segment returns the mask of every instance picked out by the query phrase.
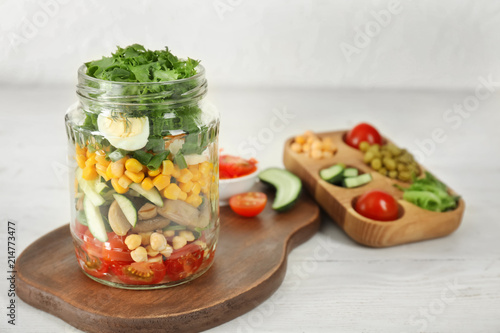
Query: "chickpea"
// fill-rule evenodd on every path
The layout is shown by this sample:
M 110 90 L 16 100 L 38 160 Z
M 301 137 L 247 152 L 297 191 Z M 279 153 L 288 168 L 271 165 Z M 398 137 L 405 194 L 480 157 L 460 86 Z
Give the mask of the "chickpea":
M 163 235 L 168 238 L 168 237 L 172 237 L 175 236 L 175 230 L 167 230 L 163 232 Z
M 302 145 L 296 142 L 295 142 L 291 144 L 291 147 L 292 151 L 296 152 L 297 153 L 301 153 L 302 151 Z
M 130 252 L 132 259 L 136 262 L 143 262 L 147 261 L 148 256 L 147 252 L 145 248 L 141 246 Z
M 179 236 L 175 236 L 172 241 L 174 250 L 180 249 L 181 248 L 187 244 L 187 240 L 183 237 Z
M 166 240 L 163 234 L 158 233 L 154 232 L 156 233 L 151 234 L 150 239 L 150 244 L 152 249 L 156 251 L 161 251 L 165 249 L 167 244 Z
M 151 246 L 152 245 L 148 245 L 146 248 L 146 249 L 148 256 L 152 257 L 156 257 L 154 256 L 158 255 L 159 251 L 154 250 Z
M 129 250 L 134 250 L 140 246 L 142 242 L 142 238 L 140 235 L 136 234 L 131 234 L 126 237 L 125 242 Z
M 142 246 L 146 246 L 146 245 L 150 244 L 150 237 L 152 233 L 153 232 L 146 232 L 142 233 L 139 233 L 139 234 L 141 237 L 141 244 Z
M 189 242 L 194 241 L 195 239 L 194 234 L 190 231 L 184 230 L 179 232 L 179 236 L 183 237 Z
M 168 257 L 172 254 L 173 250 L 173 249 L 170 245 L 166 245 L 168 246 L 164 250 L 160 252 L 163 256 Z

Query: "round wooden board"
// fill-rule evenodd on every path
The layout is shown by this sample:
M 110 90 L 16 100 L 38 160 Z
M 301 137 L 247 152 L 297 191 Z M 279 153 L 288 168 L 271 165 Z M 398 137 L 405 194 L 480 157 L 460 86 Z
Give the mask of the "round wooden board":
M 274 196 L 259 183 L 254 190 L 267 192 L 269 199 L 266 209 L 256 218 L 243 218 L 235 214 L 227 207 L 220 207 L 221 229 L 214 263 L 207 273 L 190 283 L 166 289 L 143 291 L 118 289 L 102 285 L 85 276 L 77 264 L 68 224 L 43 236 L 28 247 L 16 261 L 18 296 L 27 303 L 60 318 L 79 329 L 89 332 L 197 332 L 211 328 L 233 319 L 247 312 L 265 300 L 277 290 L 285 276 L 287 256 L 291 250 L 314 235 L 319 227 L 319 208 L 311 198 L 304 194 L 291 211 L 278 214 L 270 208 Z

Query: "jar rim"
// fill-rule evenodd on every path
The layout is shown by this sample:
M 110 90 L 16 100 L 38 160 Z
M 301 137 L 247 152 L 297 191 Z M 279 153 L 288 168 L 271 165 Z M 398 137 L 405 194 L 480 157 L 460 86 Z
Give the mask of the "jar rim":
M 186 78 L 169 81 L 151 82 L 137 82 L 117 81 L 113 81 L 100 79 L 87 75 L 86 72 L 87 68 L 85 64 L 84 64 L 79 67 L 78 72 L 78 76 L 88 81 L 91 81 L 99 84 L 104 83 L 114 85 L 114 84 L 122 86 L 122 85 L 149 86 L 160 86 L 177 84 L 186 82 L 197 79 L 205 75 L 205 69 L 203 65 L 199 64 L 196 66 L 197 72 L 195 75 Z

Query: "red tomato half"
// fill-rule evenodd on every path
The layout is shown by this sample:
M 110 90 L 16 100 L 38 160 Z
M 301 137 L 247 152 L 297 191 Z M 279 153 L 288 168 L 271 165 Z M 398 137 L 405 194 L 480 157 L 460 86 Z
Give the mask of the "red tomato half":
M 377 190 L 373 190 L 363 194 L 358 199 L 355 206 L 355 210 L 360 214 L 366 217 L 374 220 L 385 221 L 390 221 L 398 219 L 398 205 L 396 201 L 393 196 L 385 192 Z
M 113 271 L 121 281 L 127 284 L 136 285 L 143 285 L 156 284 L 162 281 L 165 275 L 166 271 L 165 264 L 157 262 L 152 263 L 148 262 L 134 262 L 127 264 L 114 264 L 111 266 Z
M 133 261 L 130 254 L 130 251 L 125 243 L 125 236 L 119 236 L 113 232 L 108 232 L 108 242 L 102 243 L 102 254 L 103 260 L 110 262 L 118 261 L 121 262 L 129 262 Z
M 84 270 L 88 274 L 98 278 L 103 277 L 108 270 L 108 264 L 104 262 L 97 257 L 93 256 L 89 254 L 84 250 L 78 247 L 79 248 L 75 248 L 76 254 L 81 266 Z
M 219 159 L 219 179 L 227 179 L 241 177 L 252 173 L 257 170 L 256 163 L 258 162 L 254 159 L 246 160 L 240 157 L 233 156 L 227 155 L 222 155 Z
M 366 123 L 361 123 L 356 126 L 347 133 L 345 139 L 346 143 L 354 148 L 358 149 L 361 142 L 366 141 L 370 144 L 377 144 L 382 145 L 382 138 L 378 131 L 372 126 Z
M 263 211 L 266 205 L 267 201 L 267 197 L 264 193 L 258 192 L 247 192 L 230 197 L 229 204 L 232 210 L 239 215 L 246 217 L 252 217 L 257 215 Z
M 171 281 L 177 281 L 185 278 L 189 276 L 194 274 L 200 267 L 203 262 L 204 251 L 202 249 L 199 245 L 193 243 L 186 245 L 180 249 L 173 252 L 171 256 L 165 261 L 166 271 L 168 276 Z
M 83 237 L 83 238 L 85 250 L 88 254 L 94 257 L 98 257 L 101 258 L 102 256 L 102 251 L 103 243 L 96 239 L 92 234 L 88 228 Z

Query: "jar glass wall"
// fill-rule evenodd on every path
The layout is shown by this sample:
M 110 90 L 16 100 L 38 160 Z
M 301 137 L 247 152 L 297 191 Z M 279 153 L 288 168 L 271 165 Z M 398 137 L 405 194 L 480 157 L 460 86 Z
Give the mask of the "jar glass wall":
M 70 173 L 71 189 L 71 230 L 78 262 L 84 273 L 98 282 L 117 287 L 135 289 L 147 289 L 168 287 L 189 281 L 204 273 L 212 263 L 217 242 L 219 226 L 218 183 L 218 140 L 219 120 L 217 111 L 205 100 L 207 85 L 202 65 L 197 67 L 197 74 L 189 78 L 173 81 L 150 83 L 117 82 L 95 79 L 84 74 L 86 69 L 83 65 L 79 70 L 77 92 L 80 101 L 69 109 L 65 118 L 69 144 L 69 160 L 73 166 Z

